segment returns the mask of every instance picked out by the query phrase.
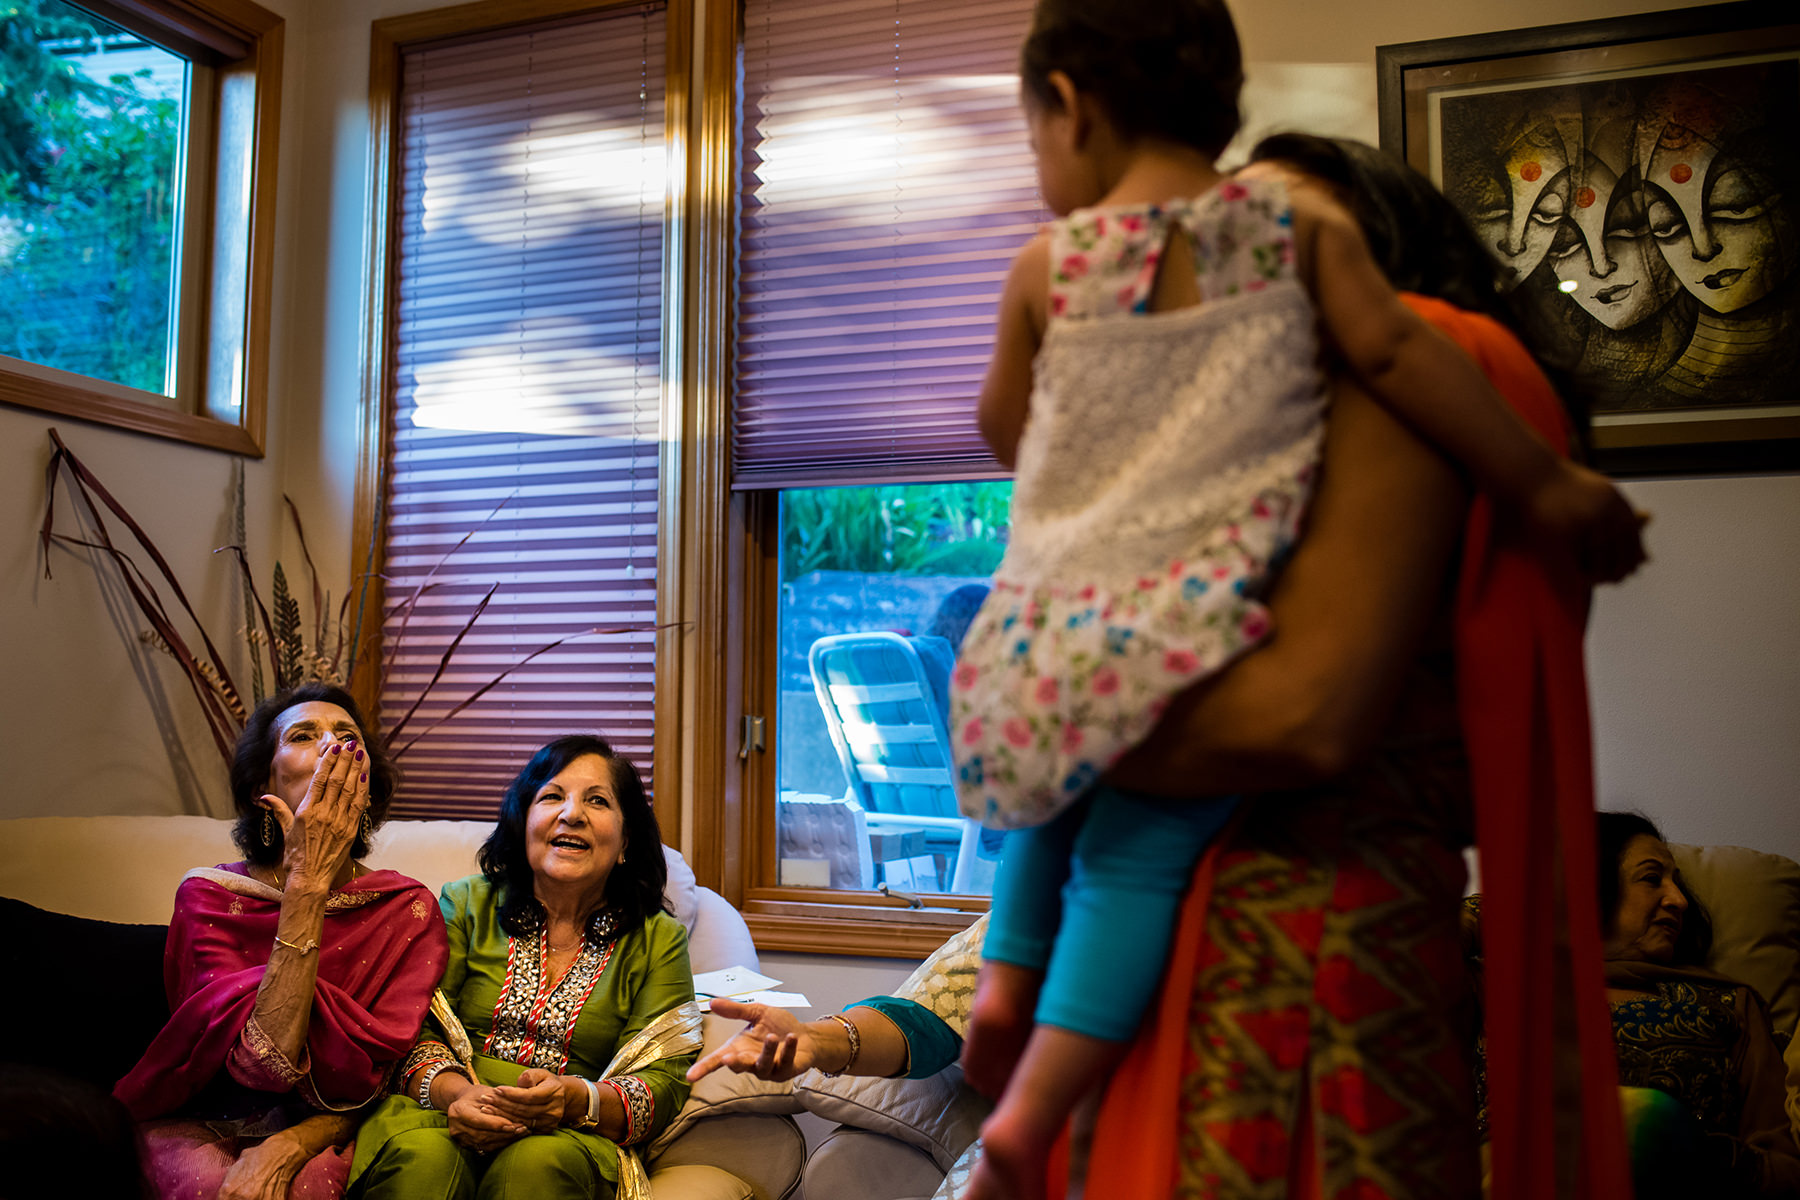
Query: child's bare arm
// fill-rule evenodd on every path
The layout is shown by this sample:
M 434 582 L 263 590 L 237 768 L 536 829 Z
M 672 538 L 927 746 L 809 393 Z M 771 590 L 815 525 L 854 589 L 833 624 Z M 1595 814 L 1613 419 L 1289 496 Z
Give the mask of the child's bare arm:
M 1041 234 L 1022 248 L 1012 264 L 999 304 L 995 346 L 979 397 L 977 417 L 980 431 L 996 458 L 1009 469 L 1014 466 L 1018 442 L 1029 414 L 1029 402 L 1033 384 L 1032 365 L 1042 337 L 1047 306 L 1049 256 L 1047 235 Z
M 1519 512 L 1557 547 L 1572 553 L 1590 579 L 1607 583 L 1627 576 L 1644 560 L 1638 515 L 1608 479 L 1555 453 L 1514 413 L 1471 358 L 1403 303 L 1376 265 L 1354 219 L 1336 203 L 1308 188 L 1296 187 L 1292 193 L 1302 257 L 1328 334 L 1352 369 L 1390 409 L 1469 471 L 1476 485 Z

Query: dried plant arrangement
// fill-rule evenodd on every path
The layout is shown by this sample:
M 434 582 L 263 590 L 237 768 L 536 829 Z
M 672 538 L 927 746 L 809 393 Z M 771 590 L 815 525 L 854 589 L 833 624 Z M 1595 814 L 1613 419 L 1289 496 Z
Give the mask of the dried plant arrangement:
M 274 565 L 267 605 L 255 583 L 245 543 L 243 477 L 238 475 L 233 520 L 234 542 L 213 552 L 232 554 L 241 578 L 247 624 L 240 633 L 248 648 L 251 688 L 248 704 L 217 646 L 206 632 L 168 562 L 138 522 L 51 428 L 54 451 L 47 467 L 45 508 L 40 534 L 46 579 L 51 577 L 50 550 L 53 543 L 95 551 L 116 564 L 121 581 L 149 627 L 138 636 L 146 644 L 166 653 L 179 665 L 197 699 L 214 742 L 227 768 L 250 709 L 266 695 L 313 680 L 342 685 L 353 676 L 361 653 L 360 632 L 371 580 L 377 525 L 356 594 L 355 614 L 347 592 L 333 609 L 331 594 L 321 587 L 297 507 L 284 495 L 306 568 L 313 617 L 309 625 L 281 562 Z M 527 663 L 573 639 L 666 628 L 636 625 L 592 629 L 554 640 L 525 655 L 469 694 L 430 726 L 399 742 L 415 715 L 443 679 L 454 656 L 499 589 L 492 584 L 445 649 L 433 675 L 406 713 L 381 735 L 384 747 L 395 759 L 428 733 L 450 720 Z M 401 649 L 414 611 L 446 561 L 505 506 L 505 501 L 445 553 L 395 609 L 398 627 L 385 656 L 384 671 Z M 93 540 L 56 531 L 57 484 L 65 476 L 93 519 Z M 172 612 L 154 580 L 113 538 L 104 514 L 109 512 L 126 528 L 177 605 Z M 186 618 L 178 629 L 177 612 Z

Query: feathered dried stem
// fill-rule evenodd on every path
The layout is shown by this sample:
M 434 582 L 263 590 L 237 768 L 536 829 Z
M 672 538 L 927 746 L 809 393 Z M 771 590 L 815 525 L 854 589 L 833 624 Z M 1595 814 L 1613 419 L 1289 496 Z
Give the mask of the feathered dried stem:
M 197 670 L 226 704 L 240 724 L 247 720 L 247 713 L 240 698 L 228 689 L 211 663 L 201 660 L 195 664 Z M 174 652 L 164 639 L 152 629 L 139 631 L 139 640 L 147 646 L 174 658 Z

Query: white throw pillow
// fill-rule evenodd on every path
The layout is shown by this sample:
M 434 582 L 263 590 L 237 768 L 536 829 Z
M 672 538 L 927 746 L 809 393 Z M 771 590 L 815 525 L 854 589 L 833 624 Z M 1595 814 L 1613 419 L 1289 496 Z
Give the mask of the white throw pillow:
M 794 1093 L 805 1110 L 831 1121 L 888 1135 L 929 1154 L 940 1170 L 947 1171 L 979 1134 L 981 1122 L 991 1112 L 991 1104 L 964 1083 L 961 1068 L 953 1065 L 926 1079 L 833 1077 L 811 1070 L 794 1081 Z

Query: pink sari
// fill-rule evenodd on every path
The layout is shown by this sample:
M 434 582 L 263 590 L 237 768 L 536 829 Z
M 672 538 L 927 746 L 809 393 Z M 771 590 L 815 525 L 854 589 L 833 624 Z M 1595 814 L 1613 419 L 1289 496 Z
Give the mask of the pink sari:
M 289 1062 L 251 1019 L 279 920 L 281 893 L 249 877 L 242 864 L 192 870 L 179 887 L 165 954 L 165 985 L 173 1015 L 135 1067 L 116 1086 L 113 1093 L 144 1126 L 149 1173 L 160 1195 L 212 1195 L 243 1148 L 316 1112 L 352 1112 L 380 1095 L 393 1064 L 407 1053 L 422 1023 L 447 956 L 446 936 L 438 904 L 425 887 L 392 871 L 375 871 L 332 893 L 327 902 L 312 1011 L 300 1063 Z M 301 1172 L 290 1195 L 309 1198 L 339 1195 L 350 1158 L 335 1149 L 322 1152 Z M 190 1105 L 206 1111 L 182 1114 Z

